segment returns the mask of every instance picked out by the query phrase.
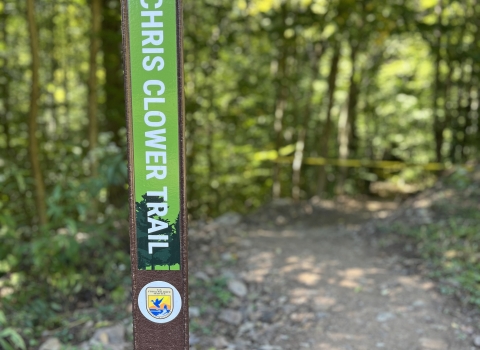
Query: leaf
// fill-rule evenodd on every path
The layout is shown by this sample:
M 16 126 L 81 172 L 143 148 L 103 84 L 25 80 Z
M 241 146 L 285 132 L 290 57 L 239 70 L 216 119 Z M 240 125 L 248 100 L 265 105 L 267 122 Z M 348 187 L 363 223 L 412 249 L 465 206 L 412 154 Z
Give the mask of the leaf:
M 62 310 L 62 306 L 60 304 L 52 302 L 50 305 L 52 309 L 56 311 L 60 311 Z
M 0 325 L 5 325 L 7 324 L 7 320 L 3 311 L 0 310 Z
M 26 350 L 26 346 L 24 341 L 22 337 L 14 330 L 12 328 L 12 334 L 11 332 L 10 338 L 14 345 L 18 348 L 22 350 Z
M 15 347 L 23 350 L 27 349 L 24 341 L 22 337 L 12 328 L 7 328 L 0 332 L 0 339 L 10 338 L 11 342 L 15 345 Z M 11 347 L 10 347 L 10 349 L 15 349 Z
M 5 350 L 13 350 L 15 349 L 4 340 L 0 337 L 0 347 Z

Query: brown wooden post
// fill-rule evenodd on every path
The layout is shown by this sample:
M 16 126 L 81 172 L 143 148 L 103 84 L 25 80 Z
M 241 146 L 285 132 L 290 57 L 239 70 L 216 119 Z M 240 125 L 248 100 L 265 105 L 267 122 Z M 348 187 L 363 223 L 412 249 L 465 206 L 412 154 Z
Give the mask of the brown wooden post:
M 150 349 L 189 349 L 188 328 L 187 214 L 186 209 L 185 178 L 184 114 L 181 0 L 122 0 L 122 23 L 127 120 L 130 196 L 130 227 L 133 295 L 134 345 L 137 350 Z

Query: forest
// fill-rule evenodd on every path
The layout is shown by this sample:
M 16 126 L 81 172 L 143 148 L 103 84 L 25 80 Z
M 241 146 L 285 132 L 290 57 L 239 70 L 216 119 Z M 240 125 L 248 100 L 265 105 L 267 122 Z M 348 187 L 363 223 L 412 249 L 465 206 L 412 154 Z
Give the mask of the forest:
M 189 219 L 208 220 L 228 211 L 247 213 L 272 200 L 288 197 L 295 201 L 341 196 L 378 195 L 378 188 L 386 187 L 409 193 L 431 186 L 443 169 L 478 161 L 480 145 L 479 115 L 480 93 L 480 2 L 476 0 L 183 0 L 187 190 Z M 62 322 L 60 314 L 76 306 L 103 300 L 122 301 L 128 293 L 129 261 L 127 161 L 120 0 L 0 0 L 0 241 L 0 306 L 13 326 L 22 327 L 23 337 L 34 339 L 42 327 L 55 328 Z

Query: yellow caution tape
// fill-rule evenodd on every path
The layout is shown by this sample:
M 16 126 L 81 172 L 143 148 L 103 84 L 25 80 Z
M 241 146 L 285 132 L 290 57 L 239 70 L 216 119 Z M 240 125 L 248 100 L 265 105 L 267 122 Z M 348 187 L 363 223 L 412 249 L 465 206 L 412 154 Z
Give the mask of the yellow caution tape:
M 295 150 L 295 144 L 291 144 L 281 148 L 278 152 L 275 150 L 264 151 L 256 152 L 254 155 L 254 160 L 258 161 L 262 161 L 269 160 L 274 161 L 278 158 L 279 154 L 281 156 L 286 156 L 293 153 Z
M 426 170 L 433 171 L 445 170 L 448 166 L 441 163 L 410 163 L 395 161 L 381 161 L 369 160 L 347 159 L 332 159 L 317 157 L 305 157 L 302 164 L 321 166 L 326 165 L 331 165 L 341 167 L 354 167 L 358 168 L 361 167 L 376 168 L 396 170 L 401 170 L 408 167 L 420 167 Z M 274 159 L 270 158 L 269 160 L 279 163 L 289 164 L 293 162 L 294 157 L 277 157 Z
M 363 167 L 370 168 L 378 168 L 382 169 L 399 170 L 412 167 L 418 167 L 428 171 L 438 171 L 452 168 L 453 164 L 445 164 L 436 162 L 428 163 L 420 163 L 382 160 L 354 159 L 337 159 L 317 157 L 305 157 L 303 160 L 303 164 L 316 166 L 333 165 L 332 166 L 357 168 Z M 263 151 L 255 153 L 253 157 L 254 161 L 270 161 L 285 164 L 292 164 L 294 160 L 294 157 L 290 155 L 295 151 L 295 144 L 291 144 L 281 148 L 278 152 L 275 150 Z M 471 168 L 471 166 L 464 164 L 467 169 Z

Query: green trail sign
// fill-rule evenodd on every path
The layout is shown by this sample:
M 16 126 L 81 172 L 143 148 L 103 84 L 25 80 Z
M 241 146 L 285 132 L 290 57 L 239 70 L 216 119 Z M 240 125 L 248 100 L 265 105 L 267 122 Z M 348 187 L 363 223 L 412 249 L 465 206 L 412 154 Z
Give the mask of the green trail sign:
M 133 282 L 133 304 L 135 349 L 188 349 L 188 333 L 186 211 L 185 200 L 183 92 L 181 0 L 122 0 L 123 17 L 124 59 L 129 153 L 132 278 Z

